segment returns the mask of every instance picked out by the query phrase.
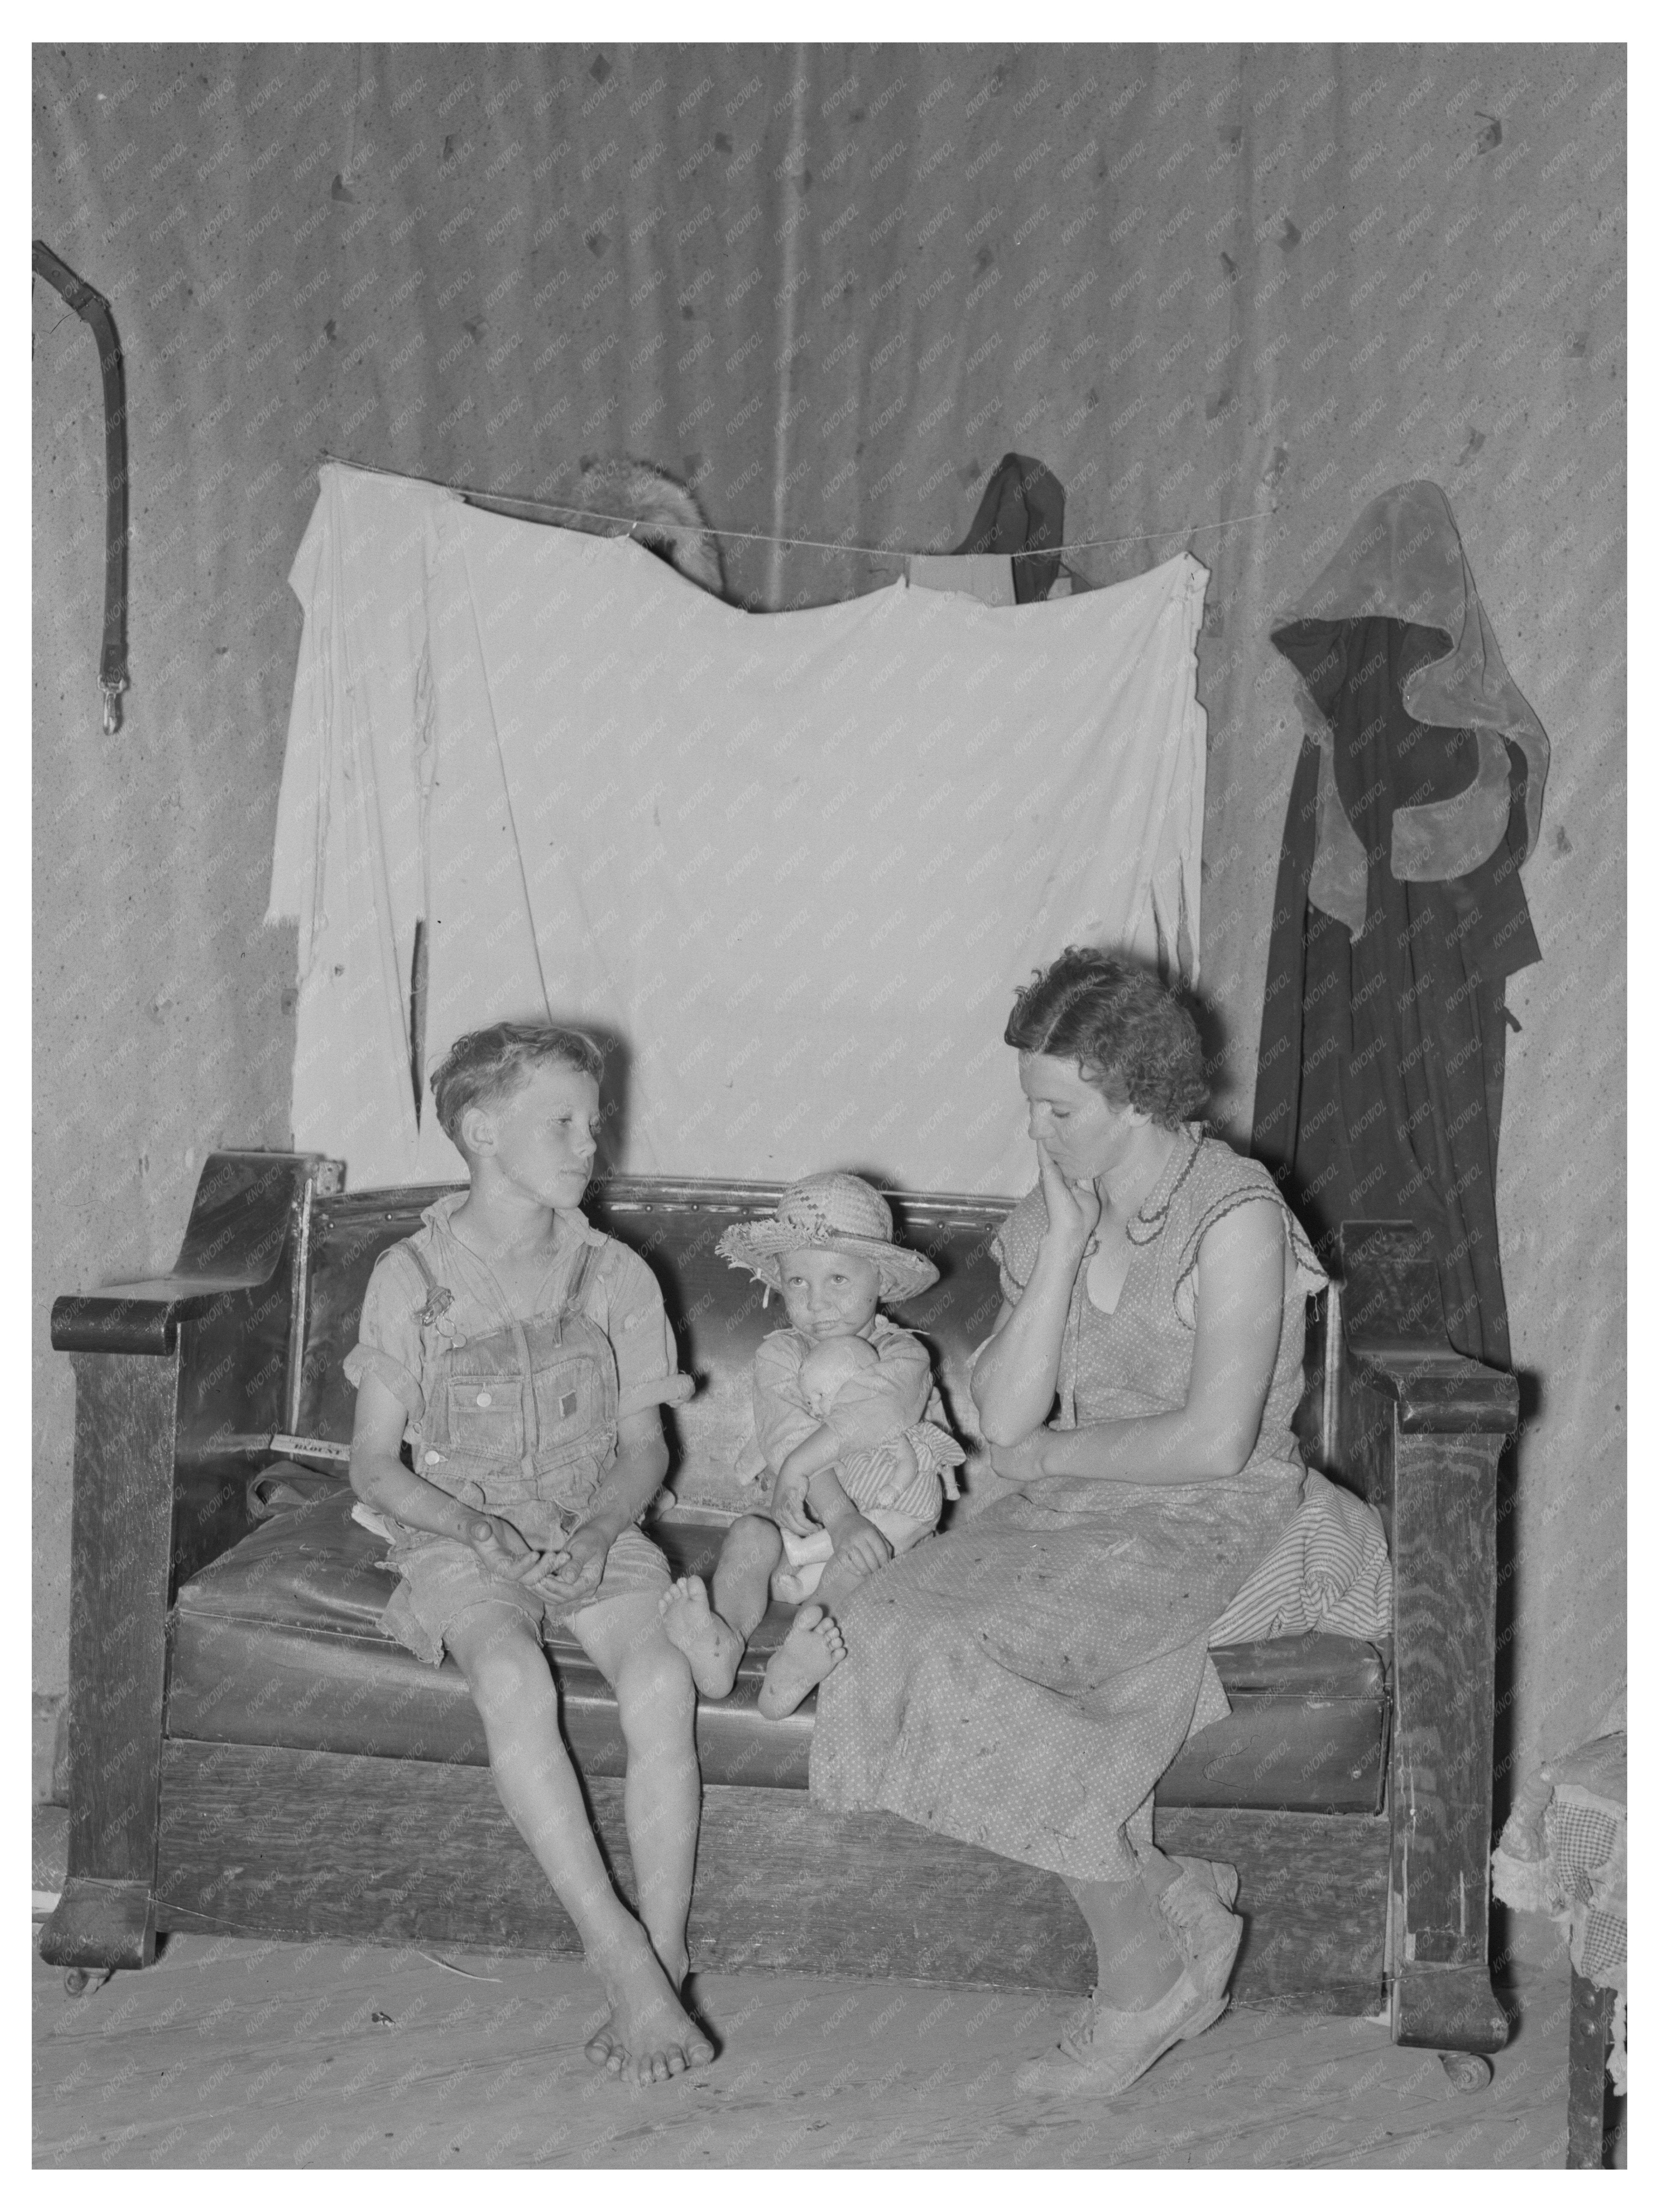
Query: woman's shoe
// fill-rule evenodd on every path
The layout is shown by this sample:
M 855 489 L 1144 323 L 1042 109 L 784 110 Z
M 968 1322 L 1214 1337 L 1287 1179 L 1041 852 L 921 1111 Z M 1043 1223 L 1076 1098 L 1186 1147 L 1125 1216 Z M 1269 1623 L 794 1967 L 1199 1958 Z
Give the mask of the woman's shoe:
M 1224 1993 L 1219 2006 L 1188 1965 L 1171 1990 L 1153 2005 L 1139 2011 L 1120 2011 L 1102 2005 L 1097 1991 L 1062 2034 L 1058 2047 L 1018 2069 L 1014 2087 L 1024 2094 L 1115 2097 L 1125 2090 L 1177 2042 L 1209 2026 L 1224 2007 Z
M 1213 2023 L 1226 2008 L 1228 1984 L 1243 1933 L 1243 1920 L 1227 1909 L 1238 1895 L 1237 1871 L 1229 1865 L 1178 1856 L 1175 1862 L 1182 1871 L 1159 1895 L 1158 1905 L 1188 1963 L 1188 1971 L 1214 2003 L 1210 2017 L 1197 2021 L 1182 2031 L 1184 2037 L 1197 2034 Z
M 1224 1907 L 1231 1911 L 1238 1895 L 1240 1879 L 1237 1868 L 1230 1863 L 1173 1855 L 1170 1862 L 1182 1869 L 1183 1874 L 1192 1875 L 1210 1885 Z

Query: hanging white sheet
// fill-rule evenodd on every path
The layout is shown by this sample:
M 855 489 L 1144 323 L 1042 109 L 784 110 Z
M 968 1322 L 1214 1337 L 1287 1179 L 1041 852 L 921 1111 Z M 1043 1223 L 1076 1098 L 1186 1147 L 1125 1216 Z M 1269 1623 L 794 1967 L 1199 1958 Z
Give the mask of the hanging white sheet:
M 464 1030 L 505 1016 L 574 1021 L 602 1034 L 618 1079 L 611 1164 L 630 1170 L 775 1179 L 841 1164 L 911 1188 L 1016 1193 L 1031 1180 L 1022 1104 L 1001 1030 L 1015 986 L 1068 941 L 1104 942 L 1197 963 L 1205 728 L 1194 679 L 1206 571 L 1186 555 L 1125 584 L 1050 605 L 994 611 L 964 597 L 895 587 L 828 608 L 757 617 L 724 605 L 635 546 L 495 516 L 433 487 L 330 466 L 291 580 L 307 609 L 270 911 L 301 922 L 295 1142 L 344 1155 L 353 1186 L 456 1177 L 461 1166 L 428 1109 L 415 1127 L 407 1021 L 415 916 L 429 923 L 427 1066 Z

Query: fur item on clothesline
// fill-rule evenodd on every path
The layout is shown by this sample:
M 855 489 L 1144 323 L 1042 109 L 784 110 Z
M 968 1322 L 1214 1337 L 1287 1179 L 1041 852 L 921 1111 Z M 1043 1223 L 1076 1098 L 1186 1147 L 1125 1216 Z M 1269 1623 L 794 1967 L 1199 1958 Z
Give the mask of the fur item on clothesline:
M 568 526 L 603 536 L 628 535 L 673 565 L 682 574 L 716 596 L 724 596 L 724 574 L 719 547 L 693 491 L 657 465 L 622 455 L 586 463 L 578 481 L 574 506 L 590 513 L 572 512 Z M 630 517 L 633 526 L 617 521 L 617 517 Z

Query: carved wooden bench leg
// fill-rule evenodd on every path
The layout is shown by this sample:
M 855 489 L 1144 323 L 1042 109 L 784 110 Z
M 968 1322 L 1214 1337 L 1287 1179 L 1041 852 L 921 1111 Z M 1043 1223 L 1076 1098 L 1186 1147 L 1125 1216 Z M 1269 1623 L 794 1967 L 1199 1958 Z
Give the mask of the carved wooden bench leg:
M 1395 1521 L 1397 1602 L 1394 1775 L 1396 1956 L 1394 1964 L 1394 2027 L 1397 2042 L 1473 2054 L 1496 2052 L 1509 2041 L 1509 2018 L 1492 1990 L 1487 1958 L 1494 1682 L 1495 1481 L 1502 1436 L 1395 1433 Z M 1485 2086 L 1468 2068 L 1459 2087 Z
M 1395 1594 L 1395 1704 L 1390 1802 L 1393 1832 L 1390 1983 L 1392 2031 L 1397 2043 L 1477 2055 L 1500 2051 L 1509 2039 L 1509 2018 L 1492 1989 L 1488 1958 L 1496 1620 L 1496 1481 L 1498 1456 L 1518 1418 L 1515 1377 L 1458 1356 L 1446 1341 L 1438 1277 L 1424 1239 L 1407 1224 L 1345 1223 L 1341 1233 L 1345 1280 L 1344 1461 L 1352 1484 L 1380 1507 L 1389 1528 Z
M 70 1723 L 70 1796 L 67 1879 L 60 1900 L 43 1928 L 40 1954 L 47 1961 L 74 1969 L 142 1966 L 152 1960 L 155 1942 L 155 1876 L 178 1372 L 177 1354 L 160 1357 L 76 1357 L 76 1478 L 72 1526 Z

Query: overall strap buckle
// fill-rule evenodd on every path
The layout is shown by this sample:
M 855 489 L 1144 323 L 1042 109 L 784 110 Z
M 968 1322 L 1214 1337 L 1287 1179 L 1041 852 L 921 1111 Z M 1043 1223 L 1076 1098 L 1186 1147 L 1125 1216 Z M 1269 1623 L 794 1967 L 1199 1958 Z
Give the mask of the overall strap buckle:
M 416 1263 L 425 1283 L 428 1294 L 424 1304 L 416 1315 L 416 1320 L 422 1326 L 436 1325 L 447 1315 L 453 1303 L 453 1293 L 448 1287 L 440 1285 L 430 1266 L 412 1239 L 404 1239 L 404 1247 Z

